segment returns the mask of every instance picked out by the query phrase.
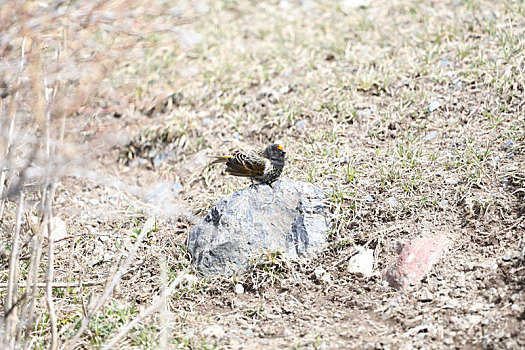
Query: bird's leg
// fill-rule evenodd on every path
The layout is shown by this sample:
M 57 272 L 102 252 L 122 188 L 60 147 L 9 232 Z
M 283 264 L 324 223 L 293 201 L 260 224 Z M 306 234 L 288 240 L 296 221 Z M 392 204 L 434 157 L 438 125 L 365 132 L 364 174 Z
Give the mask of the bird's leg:
M 250 177 L 251 183 L 252 184 L 248 187 L 252 189 L 257 189 L 256 184 L 255 184 L 253 179 L 251 178 Z

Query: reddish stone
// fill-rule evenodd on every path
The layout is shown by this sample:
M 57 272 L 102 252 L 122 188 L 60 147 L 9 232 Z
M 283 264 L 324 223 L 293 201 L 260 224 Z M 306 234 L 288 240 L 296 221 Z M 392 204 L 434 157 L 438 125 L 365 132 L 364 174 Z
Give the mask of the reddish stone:
M 403 290 L 412 285 L 418 284 L 430 270 L 435 262 L 440 260 L 449 244 L 448 238 L 442 235 L 439 236 L 415 239 L 405 245 L 394 264 L 388 268 L 383 277 L 392 287 L 398 290 Z

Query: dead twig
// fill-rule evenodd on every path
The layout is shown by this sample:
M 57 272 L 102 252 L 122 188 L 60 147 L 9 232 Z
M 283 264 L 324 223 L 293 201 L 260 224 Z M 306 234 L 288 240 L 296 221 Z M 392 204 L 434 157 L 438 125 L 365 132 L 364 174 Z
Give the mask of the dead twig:
M 51 283 L 51 287 L 54 288 L 65 288 L 86 287 L 105 284 L 106 280 L 104 279 L 105 280 L 96 281 L 74 282 L 75 283 L 61 282 L 57 282 Z M 37 283 L 35 286 L 38 288 L 46 288 L 48 284 L 46 282 L 42 283 Z M 19 285 L 18 283 L 18 288 L 25 288 L 29 286 L 28 284 L 24 283 L 20 283 Z M 0 288 L 7 288 L 8 284 L 9 283 L 0 283 Z
M 20 322 L 17 326 L 17 337 L 20 337 L 24 329 L 32 329 L 34 323 L 38 316 L 35 311 L 37 296 L 37 287 L 41 256 L 42 252 L 42 240 L 41 225 L 32 225 L 32 229 L 34 233 L 31 243 L 31 252 L 28 270 L 26 292 L 28 297 L 24 301 L 22 307 L 21 318 L 25 322 Z M 25 332 L 26 336 L 25 335 L 24 349 L 28 348 L 30 344 L 30 332 Z
M 168 280 L 167 265 L 165 257 L 161 255 L 160 260 L 160 275 L 162 287 L 161 305 L 159 306 L 160 312 L 160 317 L 161 329 L 159 337 L 159 349 L 168 349 L 168 342 L 169 336 L 168 332 L 169 326 L 169 321 L 168 300 L 168 295 L 166 295 L 166 291 L 168 284 Z
M 106 288 L 101 296 L 96 301 L 92 308 L 87 310 L 86 313 L 82 319 L 80 327 L 74 337 L 65 345 L 65 349 L 74 349 L 80 338 L 86 329 L 91 319 L 104 304 L 112 293 L 115 287 L 129 268 L 130 264 L 134 259 L 143 239 L 152 228 L 155 221 L 155 217 L 150 217 L 144 225 L 135 243 L 124 264 L 114 276 L 110 284 Z
M 6 314 L 8 314 L 5 324 L 6 328 L 5 331 L 3 345 L 9 344 L 9 348 L 14 348 L 16 335 L 17 314 L 16 309 L 17 303 L 13 302 L 19 288 L 17 287 L 19 270 L 18 265 L 20 233 L 21 220 L 23 209 L 24 195 L 22 190 L 19 195 L 19 200 L 16 221 L 13 239 L 11 255 L 9 265 L 9 280 L 7 289 L 7 293 L 5 305 Z
M 48 260 L 46 272 L 46 302 L 49 313 L 49 319 L 51 330 L 51 343 L 50 348 L 54 350 L 58 348 L 58 340 L 57 321 L 52 292 L 53 287 L 52 285 L 54 277 L 54 246 L 53 233 L 51 228 L 52 210 L 52 199 L 54 196 L 56 186 L 54 184 L 50 184 L 46 192 L 46 208 L 44 224 L 47 230 L 48 236 Z

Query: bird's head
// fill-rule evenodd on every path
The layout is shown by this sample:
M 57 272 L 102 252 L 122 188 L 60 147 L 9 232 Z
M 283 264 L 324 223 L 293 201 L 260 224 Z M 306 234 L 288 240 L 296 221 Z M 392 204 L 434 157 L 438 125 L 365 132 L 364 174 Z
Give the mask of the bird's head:
M 284 160 L 286 152 L 281 144 L 272 144 L 265 149 L 264 153 L 267 158 L 274 160 Z

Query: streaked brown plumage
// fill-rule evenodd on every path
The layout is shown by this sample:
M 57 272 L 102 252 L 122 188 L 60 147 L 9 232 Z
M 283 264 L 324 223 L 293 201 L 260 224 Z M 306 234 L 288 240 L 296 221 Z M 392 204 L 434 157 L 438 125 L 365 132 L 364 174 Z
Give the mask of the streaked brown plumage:
M 251 179 L 253 184 L 254 180 L 260 183 L 264 183 L 270 185 L 280 176 L 284 167 L 285 159 L 285 152 L 282 146 L 278 144 L 273 144 L 262 150 L 252 150 L 245 152 L 237 151 L 231 155 L 223 156 L 210 156 L 215 159 L 211 164 L 226 163 L 226 172 L 234 176 L 247 177 Z

